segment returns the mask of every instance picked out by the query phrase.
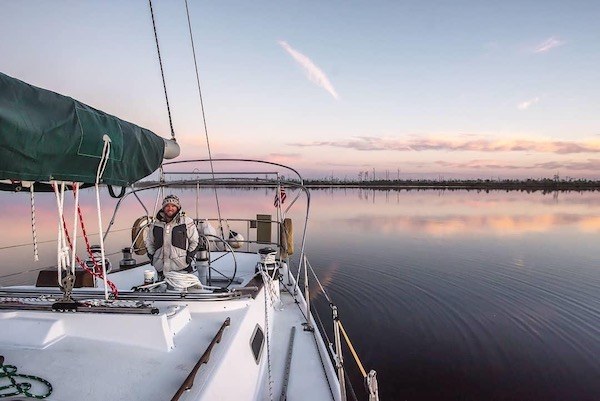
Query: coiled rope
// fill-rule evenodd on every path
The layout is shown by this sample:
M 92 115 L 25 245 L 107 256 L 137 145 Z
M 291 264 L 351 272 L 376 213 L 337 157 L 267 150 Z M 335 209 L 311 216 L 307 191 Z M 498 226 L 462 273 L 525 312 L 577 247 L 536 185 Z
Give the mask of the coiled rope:
M 53 388 L 50 382 L 40 377 L 17 373 L 17 368 L 13 365 L 4 365 L 4 357 L 0 355 L 0 380 L 6 378 L 10 381 L 9 385 L 0 386 L 0 398 L 5 398 L 18 396 L 22 394 L 26 397 L 37 399 L 44 399 L 48 397 L 52 394 Z M 27 379 L 31 381 L 38 382 L 46 386 L 46 392 L 43 394 L 35 394 L 30 392 L 32 386 L 31 382 L 24 381 L 21 379 Z M 12 391 L 7 393 L 3 392 L 7 390 Z M 16 378 L 20 379 L 18 382 Z
M 176 290 L 179 291 L 185 290 L 189 288 L 204 288 L 197 276 L 193 274 L 184 273 L 176 271 L 170 271 L 164 273 L 165 282 Z

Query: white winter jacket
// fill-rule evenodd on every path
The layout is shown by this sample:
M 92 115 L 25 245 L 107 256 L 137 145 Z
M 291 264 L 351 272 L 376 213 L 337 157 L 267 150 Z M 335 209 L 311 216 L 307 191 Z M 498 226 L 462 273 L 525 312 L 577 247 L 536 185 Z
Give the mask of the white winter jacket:
M 178 271 L 187 268 L 198 245 L 199 241 L 199 235 L 193 220 L 185 215 L 183 212 L 179 212 L 169 223 L 165 221 L 164 211 L 160 210 L 157 215 L 155 221 L 150 225 L 148 235 L 145 241 L 149 257 L 151 258 L 151 262 L 155 269 L 160 272 Z

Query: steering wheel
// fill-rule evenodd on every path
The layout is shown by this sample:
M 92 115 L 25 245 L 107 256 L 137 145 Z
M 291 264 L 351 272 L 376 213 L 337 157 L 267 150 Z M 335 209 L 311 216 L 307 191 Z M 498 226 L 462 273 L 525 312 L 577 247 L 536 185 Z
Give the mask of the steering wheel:
M 209 234 L 200 234 L 200 241 L 204 241 L 205 244 L 207 244 L 209 258 L 208 262 L 210 270 L 215 272 L 229 280 L 226 286 L 220 288 L 224 290 L 228 288 L 232 283 L 236 275 L 237 271 L 237 261 L 235 256 L 235 252 L 231 246 L 227 241 L 222 238 L 215 235 Z M 213 263 L 227 256 L 227 255 L 231 255 L 234 264 L 234 268 L 233 275 L 230 277 L 223 273 L 218 270 L 212 266 Z M 221 246 L 216 245 L 222 242 L 224 250 L 218 252 L 224 252 L 223 254 L 213 259 L 211 255 L 210 246 L 211 242 L 215 244 L 217 249 Z M 210 286 L 213 283 L 209 283 Z

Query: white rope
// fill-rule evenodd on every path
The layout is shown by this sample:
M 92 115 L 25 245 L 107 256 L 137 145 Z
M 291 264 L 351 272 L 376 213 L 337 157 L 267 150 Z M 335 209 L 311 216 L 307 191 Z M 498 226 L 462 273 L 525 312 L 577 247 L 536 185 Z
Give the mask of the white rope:
M 183 273 L 175 271 L 172 271 L 164 273 L 165 282 L 176 290 L 180 291 L 185 290 L 189 288 L 197 288 L 202 289 L 204 287 L 197 276 L 193 274 L 187 273 Z
M 105 134 L 103 137 L 104 144 L 101 158 L 97 172 L 95 185 L 96 199 L 99 233 L 99 238 L 101 254 L 101 260 L 102 272 L 104 283 L 104 287 L 105 299 L 108 300 L 108 282 L 107 277 L 105 255 L 103 234 L 101 210 L 100 204 L 99 183 L 108 163 L 110 152 L 110 145 L 111 141 L 109 136 Z
M 175 290 L 180 291 L 186 290 L 190 288 L 195 288 L 205 290 L 210 290 L 219 289 L 222 287 L 203 285 L 199 279 L 195 274 L 176 271 L 170 271 L 164 273 L 164 279 L 167 284 L 175 289 Z
M 36 229 L 35 207 L 34 186 L 34 182 L 31 182 L 30 188 L 31 210 L 31 221 L 33 241 L 34 261 L 39 261 L 38 245 Z
M 272 252 L 267 254 L 261 253 L 259 253 L 260 257 L 260 260 L 261 264 L 267 265 L 267 264 L 271 265 L 276 263 L 276 252 L 274 251 Z
M 270 304 L 274 309 L 280 310 L 284 309 L 280 296 L 278 296 L 273 287 L 273 282 L 274 282 L 273 278 L 269 276 L 267 272 L 263 269 L 261 264 L 260 271 L 261 275 L 266 287 L 268 287 L 268 292 Z M 277 301 L 280 305 L 276 306 L 275 305 Z
M 57 279 L 59 286 L 62 286 L 62 271 L 67 269 L 69 265 L 69 248 L 66 242 L 66 235 L 63 222 L 64 214 L 64 194 L 65 186 L 64 182 L 61 182 L 60 192 L 56 181 L 54 181 L 53 186 L 56 198 L 58 213 L 59 215 L 57 241 Z
M 80 183 L 73 183 L 73 191 L 75 191 L 74 217 L 72 235 L 73 235 L 71 255 L 71 273 L 75 276 L 76 258 L 77 234 L 78 223 L 79 218 L 78 214 L 79 196 L 79 189 Z

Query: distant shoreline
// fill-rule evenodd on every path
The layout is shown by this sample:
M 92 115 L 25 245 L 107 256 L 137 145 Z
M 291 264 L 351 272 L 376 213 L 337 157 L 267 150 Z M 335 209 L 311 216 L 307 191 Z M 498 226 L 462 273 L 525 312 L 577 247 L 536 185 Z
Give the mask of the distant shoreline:
M 456 180 L 448 181 L 440 180 L 436 181 L 430 180 L 388 180 L 366 181 L 343 181 L 305 180 L 304 185 L 310 189 L 359 189 L 382 190 L 479 190 L 486 190 L 523 191 L 527 192 L 584 191 L 600 191 L 600 181 L 590 180 L 562 180 L 543 179 L 539 180 Z M 235 182 L 218 182 L 213 184 L 206 180 L 202 180 L 202 186 L 213 186 L 232 188 L 247 188 L 258 187 L 255 181 L 250 180 Z M 160 184 L 155 181 L 138 182 L 135 187 L 146 187 Z M 188 185 L 180 185 L 183 187 Z
M 334 188 L 342 189 L 347 188 L 389 190 L 487 190 L 522 191 L 532 192 L 539 191 L 547 192 L 562 191 L 600 191 L 600 181 L 582 181 L 584 180 L 570 181 L 538 180 L 512 181 L 474 180 L 438 181 L 411 180 L 405 181 L 380 181 L 356 183 L 329 183 L 308 181 L 304 184 L 309 188 L 317 189 Z

